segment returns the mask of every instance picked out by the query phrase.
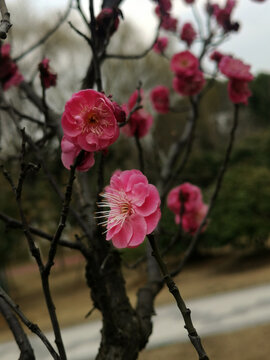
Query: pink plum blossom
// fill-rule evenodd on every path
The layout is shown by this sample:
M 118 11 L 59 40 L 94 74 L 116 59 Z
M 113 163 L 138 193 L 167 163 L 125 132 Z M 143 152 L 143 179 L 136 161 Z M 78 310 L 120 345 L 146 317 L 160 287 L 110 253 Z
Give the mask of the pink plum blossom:
M 96 28 L 97 36 L 101 38 L 105 38 L 108 35 L 112 36 L 115 31 L 117 31 L 119 24 L 119 17 L 120 11 L 117 9 L 108 8 L 104 7 L 98 15 L 96 19 Z
M 202 89 L 205 83 L 205 80 L 203 74 L 200 70 L 197 70 L 193 75 L 189 76 L 176 76 L 173 80 L 173 87 L 176 92 L 183 96 L 192 96 L 198 94 Z
M 210 58 L 211 60 L 216 62 L 218 64 L 224 55 L 220 52 L 215 50 L 215 51 L 212 52 L 210 56 Z
M 217 4 L 210 5 L 211 9 L 211 11 L 215 17 L 218 24 L 223 28 L 224 32 L 234 31 L 238 31 L 239 29 L 239 23 L 237 22 L 232 22 L 231 19 L 231 14 L 236 4 L 236 0 L 227 0 L 227 1 L 224 7 L 222 8 Z
M 159 37 L 153 47 L 153 50 L 158 54 L 160 54 L 164 52 L 167 47 L 168 43 L 168 38 L 166 37 Z
M 160 4 L 156 6 L 155 11 L 155 12 L 159 17 L 163 15 L 168 13 L 171 9 L 172 6 L 171 1 L 172 0 L 160 0 L 159 3 Z
M 182 226 L 184 231 L 193 235 L 195 234 L 208 211 L 208 206 L 204 204 L 200 204 L 202 205 L 197 209 L 197 211 L 184 214 L 182 220 Z M 202 230 L 203 232 L 206 228 L 206 227 L 205 225 Z M 180 223 L 180 215 L 179 218 L 179 222 L 177 223 Z
M 74 162 L 76 158 L 79 154 L 82 149 L 77 145 L 72 142 L 67 136 L 63 136 L 61 143 L 61 147 L 62 151 L 61 158 L 63 165 L 68 169 L 70 169 L 70 167 Z M 94 159 L 94 153 L 90 152 L 86 152 L 85 151 L 83 161 L 75 168 L 79 171 L 84 172 L 88 170 L 93 166 L 95 162 Z
M 171 60 L 171 69 L 176 75 L 185 76 L 190 76 L 194 74 L 197 70 L 199 66 L 199 62 L 196 56 L 194 56 L 189 50 L 174 54 Z
M 171 14 L 166 14 L 162 16 L 162 18 L 161 27 L 166 30 L 169 31 L 175 32 L 177 28 L 178 20 L 170 15 Z
M 152 125 L 153 121 L 153 117 L 143 109 L 140 109 L 132 113 L 127 124 L 120 129 L 126 135 L 130 137 L 134 136 L 138 136 L 140 138 L 146 135 L 149 131 Z M 133 110 L 136 105 L 138 99 L 139 93 L 137 89 L 130 97 L 127 104 L 123 104 L 122 107 L 126 113 L 127 117 L 132 110 Z M 144 91 L 140 90 L 140 97 L 143 98 L 143 92 Z
M 103 200 L 98 206 L 110 209 L 97 212 L 98 218 L 105 218 L 105 221 L 101 223 L 106 227 L 106 240 L 112 240 L 113 245 L 118 248 L 131 248 L 139 246 L 144 240 L 146 235 L 154 231 L 160 219 L 161 214 L 160 209 L 160 199 L 159 194 L 155 186 L 149 183 L 146 177 L 138 170 L 131 170 L 121 171 L 117 170 L 111 177 L 110 183 L 102 194 Z
M 160 113 L 164 114 L 168 113 L 169 109 L 169 90 L 167 87 L 163 86 L 159 85 L 161 86 L 157 86 L 151 90 L 150 97 L 152 104 L 155 110 Z
M 228 89 L 229 96 L 231 101 L 236 104 L 242 103 L 246 105 L 248 104 L 248 98 L 252 95 L 248 87 L 248 83 L 253 79 L 253 75 L 250 72 L 250 66 L 243 63 L 241 60 L 235 59 L 229 56 L 223 56 L 219 64 L 219 69 L 225 76 L 229 78 Z
M 68 136 L 73 144 L 77 145 L 82 149 L 89 152 L 103 150 L 116 141 L 119 135 L 119 129 L 117 121 L 118 113 L 117 109 L 110 99 L 105 96 L 104 94 L 91 89 L 82 90 L 72 95 L 71 99 L 66 103 L 64 112 L 62 118 L 62 124 L 64 135 Z
M 44 58 L 39 64 L 38 66 L 40 74 L 40 77 L 42 85 L 45 89 L 47 89 L 52 86 L 56 86 L 57 76 L 51 69 L 49 65 L 50 60 L 48 58 Z
M 231 79 L 233 78 L 235 79 L 247 81 L 251 81 L 253 79 L 253 75 L 250 72 L 250 66 L 243 63 L 241 60 L 233 58 L 230 56 L 223 56 L 219 64 L 219 70 L 226 76 Z
M 191 23 L 188 22 L 183 25 L 180 35 L 180 38 L 184 41 L 185 41 L 188 46 L 189 48 L 195 39 L 197 35 L 197 34 L 194 28 Z
M 23 80 L 23 77 L 19 71 L 17 66 L 10 56 L 10 44 L 5 44 L 1 46 L 0 67 L 0 82 L 2 86 L 4 91 L 8 90 L 10 87 L 19 85 Z
M 208 210 L 208 206 L 203 203 L 201 191 L 198 187 L 190 183 L 187 182 L 172 189 L 169 193 L 167 199 L 167 205 L 170 210 L 175 214 L 175 220 L 176 224 L 180 223 L 182 216 L 182 226 L 185 231 L 191 234 L 195 233 L 199 227 Z

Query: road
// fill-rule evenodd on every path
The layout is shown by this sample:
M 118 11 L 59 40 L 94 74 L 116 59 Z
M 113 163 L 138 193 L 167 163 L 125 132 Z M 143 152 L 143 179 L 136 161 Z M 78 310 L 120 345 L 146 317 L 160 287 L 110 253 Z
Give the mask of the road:
M 270 284 L 267 284 L 239 290 L 186 301 L 186 305 L 191 309 L 193 322 L 200 336 L 202 337 L 213 334 L 228 332 L 255 325 L 270 322 Z M 98 349 L 100 337 L 101 321 L 91 321 L 84 324 L 63 329 L 63 337 L 67 352 L 68 360 L 85 360 L 94 359 Z M 184 327 L 183 320 L 175 303 L 162 306 L 156 308 L 156 315 L 154 318 L 154 330 L 149 342 L 147 348 L 153 348 L 169 344 L 188 341 L 187 333 Z M 12 342 L 0 344 L 0 360 L 16 360 L 19 356 L 19 352 L 16 344 Z M 30 338 L 37 360 L 50 360 L 52 359 L 46 348 L 36 336 L 31 336 Z M 48 332 L 47 336 L 53 342 L 53 334 Z

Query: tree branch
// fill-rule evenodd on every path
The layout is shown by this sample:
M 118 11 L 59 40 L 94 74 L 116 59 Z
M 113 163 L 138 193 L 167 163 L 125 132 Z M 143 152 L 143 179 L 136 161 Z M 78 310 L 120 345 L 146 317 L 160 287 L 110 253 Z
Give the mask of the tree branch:
M 2 18 L 0 22 L 0 37 L 1 39 L 5 39 L 7 38 L 7 34 L 12 25 L 10 22 L 10 14 L 8 10 L 6 5 L 5 0 L 0 0 L 0 10 Z

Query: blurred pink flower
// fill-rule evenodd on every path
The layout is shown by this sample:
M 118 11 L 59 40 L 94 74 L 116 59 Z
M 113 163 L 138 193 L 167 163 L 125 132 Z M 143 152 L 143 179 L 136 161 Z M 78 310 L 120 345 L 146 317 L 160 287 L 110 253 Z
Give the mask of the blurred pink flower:
M 120 129 L 126 135 L 131 137 L 136 135 L 140 138 L 146 135 L 149 131 L 152 125 L 153 121 L 153 117 L 143 109 L 139 109 L 131 115 L 127 124 Z M 129 114 L 135 107 L 139 94 L 137 89 L 130 97 L 127 104 L 122 104 L 122 109 L 126 112 L 126 116 L 130 115 Z M 143 100 L 143 92 L 144 91 L 140 90 L 140 96 Z
M 71 140 L 73 144 L 77 144 L 82 149 L 89 152 L 103 150 L 116 141 L 119 135 L 119 129 L 117 121 L 118 112 L 114 104 L 104 94 L 91 89 L 82 90 L 72 95 L 71 99 L 66 103 L 64 112 L 62 118 L 62 124 L 64 135 L 67 135 Z
M 205 83 L 205 80 L 203 74 L 200 70 L 197 70 L 193 75 L 189 76 L 176 76 L 173 80 L 173 87 L 176 92 L 183 96 L 192 96 L 198 94 L 202 89 Z
M 248 83 L 253 80 L 253 76 L 250 72 L 250 66 L 243 63 L 241 60 L 235 59 L 229 56 L 223 56 L 219 64 L 219 69 L 223 74 L 229 78 L 228 89 L 229 96 L 231 101 L 236 104 L 242 103 L 247 105 L 248 99 L 251 95 L 251 92 L 248 87 Z
M 161 14 L 166 14 L 170 11 L 172 6 L 171 1 L 172 0 L 159 0 L 159 5 L 157 5 L 155 9 L 155 13 L 159 16 L 163 15 Z
M 50 60 L 48 58 L 44 58 L 39 64 L 38 66 L 40 74 L 41 83 L 44 88 L 47 89 L 51 87 L 52 86 L 56 86 L 57 76 L 57 74 L 52 72 L 50 67 L 49 64 Z
M 117 31 L 119 24 L 119 17 L 120 11 L 117 9 L 108 8 L 104 7 L 101 11 L 96 18 L 96 28 L 97 36 L 103 38 L 104 38 L 108 35 L 112 36 L 115 31 Z
M 184 231 L 193 235 L 195 234 L 208 211 L 208 206 L 204 204 L 200 204 L 202 205 L 198 208 L 196 212 L 194 212 L 186 213 L 183 217 L 182 222 L 182 226 Z M 205 225 L 201 231 L 205 231 L 207 225 Z M 177 223 L 180 223 L 180 215 L 179 218 L 179 222 Z
M 185 0 L 183 1 L 187 4 L 192 4 L 196 1 L 194 0 Z
M 250 66 L 245 64 L 240 60 L 233 58 L 230 56 L 223 56 L 219 64 L 219 70 L 226 76 L 231 79 L 233 78 L 235 79 L 249 81 L 253 80 L 253 76 L 250 72 Z
M 165 114 L 169 112 L 169 90 L 167 87 L 163 86 L 159 85 L 161 86 L 157 86 L 151 90 L 150 94 L 150 98 L 153 106 L 156 111 L 160 113 Z
M 227 0 L 227 1 L 224 7 L 222 8 L 217 4 L 210 5 L 210 6 L 212 10 L 211 11 L 215 17 L 218 24 L 223 28 L 224 32 L 234 31 L 238 31 L 239 29 L 239 23 L 237 22 L 232 22 L 231 19 L 231 14 L 236 4 L 236 0 Z
M 170 210 L 175 214 L 175 220 L 176 224 L 179 224 L 182 216 L 182 226 L 185 231 L 191 234 L 195 233 L 199 227 L 201 222 L 206 214 L 209 207 L 203 203 L 201 191 L 198 187 L 187 182 L 172 189 L 169 193 L 167 199 L 167 205 Z
M 66 136 L 63 136 L 61 143 L 61 151 L 62 149 L 61 159 L 64 166 L 68 169 L 70 169 L 70 167 L 74 162 L 76 158 L 79 154 L 82 149 L 77 145 L 73 143 L 71 139 Z M 93 166 L 95 162 L 94 157 L 94 153 L 90 152 L 84 152 L 84 157 L 81 163 L 76 168 L 76 170 L 83 172 L 87 171 L 88 170 Z
M 178 20 L 170 15 L 171 14 L 166 14 L 162 16 L 161 28 L 166 29 L 164 30 L 175 32 L 177 29 Z
M 154 51 L 159 54 L 164 52 L 167 47 L 168 43 L 168 38 L 166 37 L 159 37 L 153 47 L 153 51 Z
M 189 50 L 174 54 L 171 60 L 171 69 L 176 75 L 185 76 L 191 76 L 197 71 L 199 66 L 199 62 L 197 58 L 190 52 Z
M 217 62 L 215 63 L 219 63 L 223 56 L 224 56 L 221 52 L 217 51 L 213 51 L 210 56 L 210 58 L 211 60 Z
M 0 82 L 2 86 L 4 91 L 8 90 L 10 87 L 19 85 L 24 79 L 20 72 L 19 71 L 17 65 L 13 61 L 11 57 L 10 56 L 10 44 L 4 44 L 1 46 L 0 67 Z
M 191 23 L 188 22 L 183 25 L 180 35 L 180 38 L 187 43 L 187 44 L 189 48 L 195 39 L 197 35 L 197 34 Z
M 106 240 L 112 240 L 113 245 L 118 248 L 131 248 L 139 246 L 144 240 L 146 235 L 151 233 L 156 227 L 160 219 L 161 214 L 160 209 L 160 199 L 159 194 L 155 186 L 148 183 L 147 178 L 138 170 L 129 170 L 125 171 L 117 171 L 111 176 L 110 185 L 106 187 L 104 193 L 102 194 L 103 200 L 98 206 L 110 209 L 97 212 L 97 218 L 106 219 L 102 223 L 106 228 Z

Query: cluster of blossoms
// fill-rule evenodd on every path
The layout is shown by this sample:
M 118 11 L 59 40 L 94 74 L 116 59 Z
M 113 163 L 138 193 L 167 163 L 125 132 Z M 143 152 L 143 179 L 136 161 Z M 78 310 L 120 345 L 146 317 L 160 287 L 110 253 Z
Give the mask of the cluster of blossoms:
M 194 28 L 191 23 L 188 22 L 184 24 L 181 30 L 180 37 L 185 43 L 186 41 L 187 46 L 190 47 L 195 39 L 196 39 L 197 35 L 197 34 Z
M 166 49 L 168 45 L 168 38 L 166 37 L 159 37 L 155 43 L 153 47 L 153 50 L 158 54 L 163 54 Z
M 71 99 L 66 103 L 64 112 L 62 118 L 62 126 L 64 134 L 61 144 L 62 152 L 62 161 L 65 167 L 69 169 L 82 149 L 84 152 L 84 157 L 82 163 L 76 168 L 80 171 L 87 171 L 94 163 L 94 152 L 108 149 L 106 148 L 116 141 L 119 135 L 119 129 L 118 122 L 123 121 L 123 113 L 119 105 L 113 102 L 102 93 L 90 89 L 88 90 L 82 90 L 72 95 Z
M 235 59 L 229 56 L 222 56 L 219 62 L 219 70 L 229 79 L 228 86 L 228 90 L 230 99 L 233 103 L 237 104 L 241 103 L 246 104 L 248 103 L 248 98 L 252 95 L 248 87 L 248 83 L 253 80 L 253 76 L 250 72 L 250 66 L 243 63 L 241 60 Z
M 171 16 L 170 11 L 172 7 L 171 0 L 159 0 L 159 4 L 155 7 L 155 12 L 160 19 L 161 19 L 161 27 L 165 30 L 175 32 L 177 28 L 178 20 L 175 18 Z
M 57 74 L 53 72 L 52 71 L 49 65 L 50 60 L 48 58 L 44 58 L 38 65 L 40 76 L 42 87 L 44 87 L 46 89 L 50 88 L 52 86 L 56 86 L 57 78 Z
M 220 7 L 220 5 L 216 4 L 212 4 L 208 3 L 207 6 L 207 10 L 209 14 L 214 16 L 218 24 L 222 27 L 224 32 L 237 31 L 239 30 L 239 23 L 237 22 L 232 22 L 231 19 L 231 14 L 236 4 L 236 0 L 227 0 L 227 1 L 224 7 Z
M 150 98 L 153 107 L 158 113 L 165 114 L 169 112 L 169 89 L 165 86 L 159 85 L 152 89 L 150 93 Z
M 160 219 L 161 214 L 160 209 L 160 199 L 159 194 L 155 186 L 149 183 L 146 177 L 138 170 L 132 170 L 122 171 L 117 170 L 111 178 L 110 183 L 102 194 L 103 200 L 98 206 L 110 209 L 98 212 L 98 218 L 105 219 L 102 223 L 106 228 L 106 240 L 112 240 L 113 245 L 118 248 L 131 248 L 139 246 L 144 240 L 146 235 L 151 233 L 156 227 Z
M 153 117 L 147 112 L 143 109 L 139 109 L 133 112 L 134 109 L 138 103 L 142 103 L 144 95 L 142 90 L 136 90 L 130 97 L 127 104 L 123 104 L 122 107 L 126 114 L 130 118 L 127 124 L 121 128 L 123 133 L 129 137 L 136 136 L 140 138 L 146 135 L 151 127 L 153 122 Z M 131 112 L 133 113 L 129 116 Z M 140 96 L 140 99 L 137 98 Z
M 208 206 L 203 203 L 202 196 L 200 189 L 196 186 L 186 182 L 181 185 L 176 187 L 169 192 L 167 199 L 167 205 L 170 210 L 175 214 L 175 220 L 176 224 L 181 224 L 184 231 L 191 234 L 191 235 L 195 234 L 198 229 L 208 210 Z
M 175 76 L 173 80 L 173 87 L 175 91 L 181 95 L 186 96 L 190 96 L 198 94 L 202 89 L 205 83 L 205 80 L 202 71 L 199 70 L 199 62 L 197 58 L 189 51 L 184 51 L 179 53 L 174 54 L 171 60 L 171 70 L 174 72 Z
M 4 91 L 8 90 L 10 87 L 19 85 L 24 79 L 23 78 L 23 77 L 19 71 L 17 66 L 10 56 L 10 44 L 5 44 L 1 46 L 0 53 L 1 53 L 0 60 L 0 82 L 2 86 Z

